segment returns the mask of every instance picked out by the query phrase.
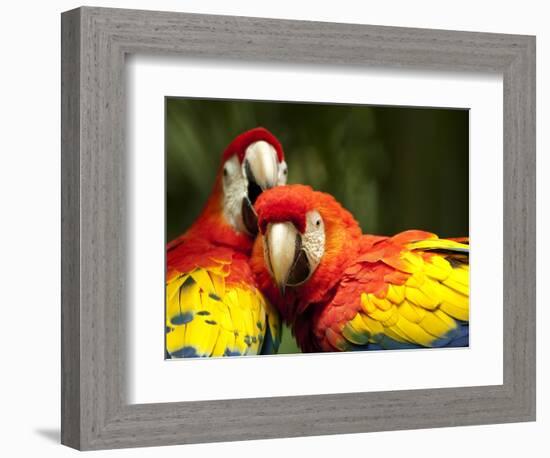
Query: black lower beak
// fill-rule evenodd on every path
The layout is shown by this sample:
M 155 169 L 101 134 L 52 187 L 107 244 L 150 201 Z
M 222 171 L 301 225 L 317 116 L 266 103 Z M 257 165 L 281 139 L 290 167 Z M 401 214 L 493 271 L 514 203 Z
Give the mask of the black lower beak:
M 288 276 L 287 283 L 290 286 L 296 286 L 301 284 L 309 278 L 310 274 L 310 266 L 305 251 L 299 249 L 295 257 L 294 262 Z
M 256 200 L 263 190 L 261 186 L 257 184 L 256 179 L 252 171 L 249 160 L 245 161 L 245 171 L 248 182 L 247 196 L 253 206 L 255 204 Z
M 258 233 L 258 225 L 256 213 L 252 204 L 248 197 L 244 197 L 242 201 L 242 214 L 243 222 L 247 231 L 254 236 Z

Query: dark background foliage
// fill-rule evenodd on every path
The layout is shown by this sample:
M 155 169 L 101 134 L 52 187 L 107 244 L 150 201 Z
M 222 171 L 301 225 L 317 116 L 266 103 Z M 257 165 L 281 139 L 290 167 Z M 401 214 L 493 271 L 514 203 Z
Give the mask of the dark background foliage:
M 334 195 L 358 220 L 364 232 L 389 235 L 408 229 L 421 229 L 434 232 L 443 237 L 468 236 L 469 220 L 469 119 L 467 110 L 269 102 L 236 101 L 166 98 L 166 228 L 168 241 L 185 231 L 198 215 L 211 190 L 222 152 L 236 135 L 253 127 L 262 126 L 273 132 L 282 143 L 289 168 L 289 183 L 303 183 Z M 290 353 L 298 351 L 288 330 L 284 336 L 282 352 Z

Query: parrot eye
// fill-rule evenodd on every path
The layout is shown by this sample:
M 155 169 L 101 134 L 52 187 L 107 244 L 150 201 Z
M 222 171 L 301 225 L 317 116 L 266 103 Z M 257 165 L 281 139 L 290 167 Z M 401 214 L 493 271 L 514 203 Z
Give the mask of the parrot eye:
M 307 220 L 307 224 L 310 229 L 310 231 L 315 232 L 319 232 L 323 227 L 323 221 L 322 217 L 319 213 L 318 211 L 314 210 L 310 212 L 306 215 Z
M 229 172 L 228 171 L 227 167 L 224 167 L 223 172 L 224 177 L 227 177 Z

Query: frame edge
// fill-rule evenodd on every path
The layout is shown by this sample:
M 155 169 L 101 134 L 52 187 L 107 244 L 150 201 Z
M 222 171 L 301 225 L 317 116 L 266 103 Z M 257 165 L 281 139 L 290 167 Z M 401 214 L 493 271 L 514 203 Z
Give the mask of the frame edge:
M 165 444 L 243 440 L 242 433 L 223 431 L 218 435 L 196 436 L 186 416 L 204 408 L 214 413 L 220 407 L 203 405 L 173 405 L 167 409 L 157 405 L 135 406 L 127 413 L 118 392 L 119 361 L 107 352 L 104 339 L 113 328 L 103 329 L 97 339 L 86 326 L 88 317 L 94 318 L 95 332 L 105 323 L 101 301 L 93 304 L 86 295 L 88 261 L 97 262 L 95 258 L 86 258 L 93 252 L 87 245 L 89 233 L 81 213 L 88 215 L 89 175 L 102 171 L 90 169 L 97 161 L 95 145 L 98 140 L 87 133 L 90 124 L 105 132 L 104 122 L 99 124 L 95 116 L 89 124 L 87 108 L 99 108 L 110 117 L 115 115 L 111 104 L 102 106 L 97 77 L 108 84 L 111 103 L 119 100 L 117 76 L 103 68 L 108 61 L 119 71 L 119 57 L 127 51 L 134 52 L 144 49 L 181 53 L 185 45 L 174 36 L 182 30 L 158 35 L 163 39 L 153 44 L 141 39 L 156 37 L 156 21 L 174 21 L 169 12 L 141 11 L 88 7 L 83 7 L 62 14 L 62 131 L 62 443 L 81 450 L 159 445 L 155 440 L 163 439 Z M 459 49 L 463 38 L 472 36 L 472 43 L 479 40 L 479 47 L 500 56 L 482 67 L 507 72 L 514 97 L 510 118 L 504 123 L 505 139 L 509 141 L 507 152 L 513 156 L 509 161 L 521 174 L 510 177 L 510 224 L 520 225 L 509 233 L 511 245 L 525 257 L 511 266 L 520 279 L 516 298 L 524 287 L 534 287 L 535 279 L 528 276 L 535 273 L 534 257 L 535 241 L 535 199 L 534 188 L 535 146 L 534 132 L 535 124 L 535 37 L 471 32 L 458 32 L 347 24 L 341 24 L 329 34 L 340 34 L 348 27 L 386 32 L 399 29 L 401 33 L 430 34 L 422 41 L 428 41 L 436 31 L 445 36 L 439 55 L 449 46 Z M 504 336 L 510 351 L 510 369 L 503 394 L 499 388 L 494 394 L 501 403 L 491 414 L 478 412 L 452 424 L 457 425 L 533 421 L 536 414 L 534 313 L 535 293 L 529 290 L 516 311 L 508 313 L 511 333 Z M 243 20 L 253 32 L 258 24 L 291 23 L 295 25 L 304 21 L 275 21 L 267 19 L 177 13 L 177 23 L 193 20 L 196 30 L 188 31 L 191 35 L 205 30 L 225 35 L 234 23 Z M 372 431 L 450 426 L 448 422 L 410 425 L 406 422 L 384 423 L 380 429 L 367 425 L 362 417 L 343 419 L 348 433 Z M 302 429 L 291 432 L 282 427 L 267 434 L 259 428 L 250 439 L 305 436 L 313 435 Z M 162 424 L 171 419 L 179 429 L 164 437 L 158 435 Z M 113 369 L 108 389 L 93 376 L 103 375 Z M 274 51 L 276 59 L 293 61 L 301 58 Z M 109 151 L 120 151 L 119 144 L 104 143 Z M 240 403 L 217 401 L 217 405 L 247 405 L 246 401 Z M 437 59 L 429 58 L 427 67 L 438 68 Z M 384 54 L 376 55 L 364 65 L 384 59 Z M 172 410 L 173 418 L 158 419 L 157 414 L 166 414 Z M 250 49 L 261 49 L 262 41 L 250 43 Z M 187 41 L 191 54 L 201 47 Z M 149 21 L 143 28 L 138 20 L 146 14 Z M 392 61 L 399 62 L 403 58 L 392 53 Z M 239 51 L 230 56 L 239 58 L 247 53 Z M 335 430 L 316 434 L 339 434 L 343 432 Z M 309 28 L 322 27 L 319 23 L 309 22 Z M 205 55 L 216 56 L 217 51 L 208 50 Z M 92 54 L 86 46 L 97 45 Z M 512 350 L 515 338 L 520 349 Z M 472 65 L 477 66 L 483 61 L 476 58 Z M 334 23 L 322 23 L 323 30 Z M 184 435 L 181 426 L 191 429 Z M 333 56 L 328 60 L 341 61 Z
M 80 192 L 80 104 L 81 18 L 81 9 L 74 9 L 61 14 L 61 193 L 61 256 L 62 260 L 61 277 L 61 443 L 80 450 L 81 444 L 80 355 Z

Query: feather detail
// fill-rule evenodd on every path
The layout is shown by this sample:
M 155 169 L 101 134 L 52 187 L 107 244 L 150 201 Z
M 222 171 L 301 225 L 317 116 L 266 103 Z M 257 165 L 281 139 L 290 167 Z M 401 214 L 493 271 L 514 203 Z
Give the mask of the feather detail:
M 441 239 L 435 234 L 418 230 L 405 231 L 390 237 L 363 235 L 357 222 L 333 197 L 302 185 L 276 187 L 261 194 L 255 206 L 262 233 L 267 225 L 274 222 L 292 222 L 299 232 L 303 232 L 306 214 L 315 209 L 324 221 L 325 243 L 323 257 L 307 281 L 286 291 L 282 297 L 270 277 L 264 258 L 263 243 L 260 236 L 254 246 L 251 265 L 261 289 L 277 307 L 284 320 L 290 324 L 301 348 L 305 351 L 335 351 L 432 347 L 468 345 L 469 295 L 469 247 L 467 238 Z
M 449 261 L 448 257 L 467 254 L 467 246 L 457 241 L 438 239 L 435 235 L 418 231 L 408 231 L 403 235 L 381 240 L 367 253 L 358 256 L 358 260 L 345 271 L 333 299 L 318 316 L 316 327 L 332 329 L 326 335 L 329 346 L 341 349 L 347 347 L 335 333 L 334 323 L 341 322 L 341 337 L 354 349 L 384 349 L 438 347 L 448 345 L 468 345 L 469 293 L 469 268 L 465 257 L 458 263 Z M 353 310 L 351 318 L 341 318 L 346 310 Z M 394 244 L 396 240 L 406 242 L 396 251 Z M 341 311 L 336 315 L 331 311 L 336 308 Z M 358 302 L 353 300 L 353 296 L 361 298 Z M 429 238 L 419 240 L 423 235 Z
M 269 332 L 270 352 L 277 352 L 280 341 L 281 325 L 277 313 L 255 286 L 245 258 L 235 255 L 230 258 L 220 258 L 219 252 L 215 262 L 209 257 L 210 266 L 196 268 L 187 273 L 172 273 L 168 278 L 166 286 L 166 348 L 170 358 L 248 355 L 255 355 L 261 353 L 267 332 Z M 202 263 L 199 259 L 194 265 Z

